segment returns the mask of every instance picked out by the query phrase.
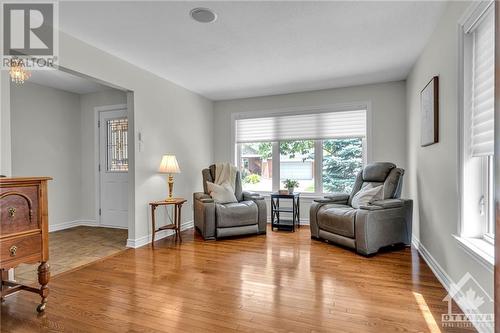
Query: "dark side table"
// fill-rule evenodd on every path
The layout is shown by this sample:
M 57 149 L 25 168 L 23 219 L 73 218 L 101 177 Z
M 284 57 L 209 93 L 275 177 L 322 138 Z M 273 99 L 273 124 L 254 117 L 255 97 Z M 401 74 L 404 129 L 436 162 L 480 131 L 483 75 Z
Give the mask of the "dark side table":
M 300 193 L 287 194 L 271 193 L 271 221 L 272 231 L 274 228 L 278 228 L 278 230 L 286 230 L 294 232 L 296 223 L 299 229 L 300 227 Z M 280 207 L 280 199 L 291 200 L 292 202 L 292 207 Z

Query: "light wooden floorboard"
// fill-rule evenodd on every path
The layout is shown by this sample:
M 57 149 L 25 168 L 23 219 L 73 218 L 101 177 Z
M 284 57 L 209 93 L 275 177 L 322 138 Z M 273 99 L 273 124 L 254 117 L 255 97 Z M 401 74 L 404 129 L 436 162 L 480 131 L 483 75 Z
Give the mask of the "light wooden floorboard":
M 1 307 L 2 321 L 2 332 L 62 331 L 69 332 L 372 332 L 459 332 L 465 329 L 445 329 L 441 327 L 441 314 L 447 312 L 447 304 L 442 301 L 447 293 L 415 250 L 404 248 L 382 253 L 368 259 L 348 250 L 310 239 L 310 232 L 306 226 L 294 233 L 268 231 L 267 235 L 205 242 L 191 230 L 183 232 L 183 244 L 175 243 L 171 238 L 158 241 L 154 250 L 150 246 L 126 250 L 103 260 L 53 278 L 46 313 L 37 317 L 35 309 L 39 299 L 36 295 L 21 293 L 8 297 Z
M 51 269 L 51 275 L 56 275 L 93 262 L 119 252 L 125 250 L 128 231 L 123 229 L 79 226 L 77 227 L 49 233 L 49 261 Z M 23 265 L 17 267 L 15 271 L 15 279 L 21 283 L 30 284 L 37 282 L 37 269 L 38 265 Z

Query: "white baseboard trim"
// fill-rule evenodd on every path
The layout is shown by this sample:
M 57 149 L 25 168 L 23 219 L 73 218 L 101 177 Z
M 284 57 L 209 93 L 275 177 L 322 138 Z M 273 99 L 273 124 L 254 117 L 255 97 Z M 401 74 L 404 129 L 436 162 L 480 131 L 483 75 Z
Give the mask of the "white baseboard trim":
M 72 221 L 51 225 L 49 223 L 49 232 L 53 232 L 71 228 L 79 226 L 87 226 L 96 227 L 100 226 L 97 221 L 93 220 L 74 220 L 76 221 Z
M 451 278 L 448 274 L 440 265 L 437 261 L 430 253 L 420 242 L 413 234 L 412 236 L 412 245 L 417 249 L 419 253 L 430 268 L 436 277 L 446 290 L 449 294 L 453 294 L 452 288 L 455 284 Z M 487 333 L 493 332 L 493 328 L 490 329 L 484 325 L 482 325 L 473 321 L 472 323 L 478 332 L 483 333 L 489 332 Z M 465 307 L 461 303 L 458 298 L 454 297 L 453 299 L 464 313 L 472 316 L 480 314 L 475 311 L 470 310 L 464 311 Z
M 148 244 L 151 243 L 152 235 L 153 234 L 151 234 L 135 239 L 127 239 L 127 244 L 126 246 L 130 248 L 138 248 Z M 165 238 L 174 234 L 174 230 L 163 230 L 161 231 L 156 233 L 155 236 L 155 241 Z M 187 221 L 181 224 L 181 231 L 187 230 L 193 228 L 194 226 L 194 222 L 192 219 L 191 221 Z

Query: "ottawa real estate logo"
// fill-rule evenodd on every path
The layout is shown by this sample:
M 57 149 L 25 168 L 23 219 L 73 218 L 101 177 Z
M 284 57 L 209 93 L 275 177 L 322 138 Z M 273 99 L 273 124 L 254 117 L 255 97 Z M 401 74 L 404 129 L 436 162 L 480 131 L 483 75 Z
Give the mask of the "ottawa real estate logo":
M 488 332 L 493 332 L 494 316 L 492 312 L 493 306 L 493 300 L 472 275 L 467 272 L 457 284 L 451 284 L 450 291 L 443 301 L 448 303 L 448 311 L 442 315 L 441 319 L 443 328 L 467 328 L 472 327 L 479 328 L 483 331 Z M 453 305 L 453 300 L 457 303 L 460 309 Z

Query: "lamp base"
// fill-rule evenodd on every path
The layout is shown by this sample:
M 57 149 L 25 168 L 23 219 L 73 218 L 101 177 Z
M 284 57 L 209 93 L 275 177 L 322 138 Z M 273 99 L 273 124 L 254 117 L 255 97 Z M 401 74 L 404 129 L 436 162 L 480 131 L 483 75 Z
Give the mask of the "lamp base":
M 173 196 L 173 191 L 174 179 L 172 175 L 170 174 L 169 173 L 168 182 L 168 196 L 165 201 L 175 201 L 175 199 Z

